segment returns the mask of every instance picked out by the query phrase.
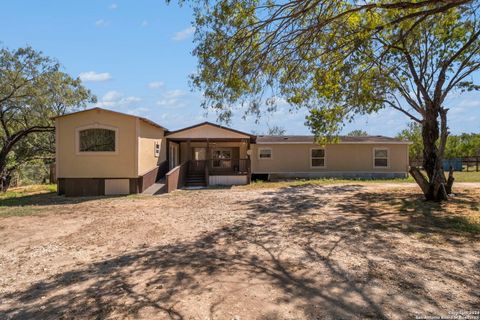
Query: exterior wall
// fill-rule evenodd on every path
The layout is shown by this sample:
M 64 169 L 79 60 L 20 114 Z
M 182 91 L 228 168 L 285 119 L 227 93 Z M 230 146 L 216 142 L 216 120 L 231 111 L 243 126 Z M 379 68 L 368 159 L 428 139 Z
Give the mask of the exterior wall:
M 242 185 L 244 185 L 248 183 L 248 179 L 246 175 L 231 175 L 233 176 L 225 175 L 219 175 L 221 176 L 215 175 L 209 176 L 209 185 L 212 186 L 217 186 L 215 185 L 221 186 Z
M 138 172 L 136 168 L 137 157 L 136 148 L 137 139 L 136 134 L 137 119 L 133 117 L 103 110 L 93 110 L 60 117 L 56 119 L 56 144 L 57 148 L 56 152 L 57 174 L 57 178 L 134 178 L 138 177 Z M 96 124 L 117 128 L 117 139 L 116 152 L 112 154 L 82 154 L 77 152 L 76 132 L 77 128 Z
M 325 159 L 326 165 L 324 168 L 311 168 L 310 163 L 310 149 L 320 147 L 319 145 L 313 144 L 254 144 L 252 148 L 251 165 L 252 163 L 252 173 L 260 173 L 276 174 L 277 176 L 298 177 L 331 176 L 356 176 L 361 177 L 362 175 L 374 177 L 404 176 L 408 171 L 408 144 L 330 144 L 325 146 L 325 151 L 326 155 Z M 389 168 L 374 168 L 374 148 L 385 148 L 389 150 Z M 272 148 L 272 159 L 258 159 L 258 148 Z
M 129 180 L 129 193 L 137 193 L 139 189 L 139 179 L 135 178 L 125 179 L 116 179 L 94 178 L 59 178 L 57 181 L 59 195 L 72 196 L 74 197 L 79 196 L 102 196 L 106 194 L 106 180 Z
M 209 144 L 210 154 L 206 156 L 210 159 L 212 158 L 211 151 L 215 148 L 235 148 L 235 147 L 239 148 L 239 159 L 247 159 L 247 147 L 248 147 L 247 143 L 241 142 L 210 142 Z M 192 149 L 188 150 L 188 142 L 180 142 L 180 162 L 182 163 L 188 160 L 191 160 L 192 156 Z M 199 147 L 207 147 L 207 142 L 190 142 L 190 148 Z
M 164 130 L 147 123 L 138 119 L 139 124 L 138 141 L 138 175 L 143 175 L 153 170 L 163 162 L 167 160 L 167 152 L 166 139 L 164 136 Z M 154 147 L 156 142 L 160 142 L 160 153 L 159 157 L 155 157 L 155 151 Z
M 212 139 L 217 138 L 222 138 L 229 139 L 233 138 L 237 139 L 240 138 L 249 139 L 249 136 L 213 126 L 208 124 L 204 125 L 185 130 L 175 133 L 169 135 L 168 138 L 189 138 L 193 139 L 198 138 L 208 138 Z

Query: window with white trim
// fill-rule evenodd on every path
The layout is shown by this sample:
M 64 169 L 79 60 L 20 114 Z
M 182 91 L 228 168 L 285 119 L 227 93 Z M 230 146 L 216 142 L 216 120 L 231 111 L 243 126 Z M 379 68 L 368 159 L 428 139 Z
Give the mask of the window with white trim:
M 116 131 L 111 129 L 103 128 L 86 128 L 88 129 L 78 130 L 78 152 L 116 152 Z
M 160 144 L 157 140 L 154 145 L 154 153 L 155 157 L 159 157 L 160 155 Z
M 377 168 L 387 168 L 389 165 L 389 150 L 384 148 L 375 148 L 374 151 L 374 167 Z
M 326 163 L 325 162 L 325 149 L 323 148 L 315 148 L 310 150 L 310 163 L 312 168 L 318 168 L 325 167 Z
M 259 151 L 258 155 L 259 159 L 272 159 L 272 149 L 268 148 L 260 148 Z

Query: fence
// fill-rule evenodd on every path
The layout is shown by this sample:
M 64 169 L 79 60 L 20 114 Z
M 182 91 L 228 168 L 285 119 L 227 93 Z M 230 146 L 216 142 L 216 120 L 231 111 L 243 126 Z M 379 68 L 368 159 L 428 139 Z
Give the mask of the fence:
M 458 158 L 444 159 L 443 165 L 445 170 L 449 170 L 451 166 L 455 171 L 476 172 L 480 172 L 480 156 L 473 156 L 469 157 L 464 157 Z M 410 165 L 417 167 L 422 167 L 422 159 L 414 159 L 410 161 Z

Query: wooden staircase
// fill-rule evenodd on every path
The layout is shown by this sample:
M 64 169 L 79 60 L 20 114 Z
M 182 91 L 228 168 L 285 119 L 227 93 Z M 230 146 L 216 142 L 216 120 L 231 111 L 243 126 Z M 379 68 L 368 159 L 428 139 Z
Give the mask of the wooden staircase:
M 196 171 L 198 172 L 190 172 L 187 174 L 186 185 L 188 187 L 205 187 L 206 185 L 205 174 L 204 172 L 200 172 Z

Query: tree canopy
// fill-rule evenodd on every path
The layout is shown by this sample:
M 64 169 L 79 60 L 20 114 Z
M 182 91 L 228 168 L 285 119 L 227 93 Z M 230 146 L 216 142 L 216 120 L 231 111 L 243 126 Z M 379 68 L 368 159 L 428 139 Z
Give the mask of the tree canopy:
M 452 92 L 476 90 L 480 87 L 473 82 L 472 74 L 480 68 L 480 26 L 477 17 L 480 1 L 323 1 L 220 0 L 216 1 L 196 1 L 196 47 L 194 52 L 199 62 L 198 72 L 193 76 L 193 85 L 204 93 L 204 108 L 216 110 L 220 119 L 228 121 L 235 111 L 260 115 L 264 111 L 274 110 L 280 97 L 294 108 L 306 108 L 309 113 L 305 122 L 320 141 L 334 139 L 346 124 L 359 115 L 371 114 L 385 108 L 392 108 L 422 126 L 423 159 L 427 177 L 417 174 L 416 178 L 428 198 L 446 199 L 445 179 L 441 164 L 448 134 L 446 97 Z
M 445 151 L 445 158 L 456 158 L 480 156 L 480 133 L 464 133 L 457 135 L 448 135 Z M 410 123 L 407 129 L 401 131 L 396 137 L 413 142 L 409 149 L 409 156 L 411 160 L 417 161 L 422 159 L 422 151 L 423 147 L 422 138 L 422 130 L 420 125 L 416 123 Z
M 6 48 L 0 49 L 0 189 L 5 190 L 8 186 L 12 174 L 21 164 L 38 159 L 52 158 L 54 150 L 54 128 L 51 117 L 62 114 L 70 110 L 84 107 L 89 102 L 94 102 L 95 98 L 90 91 L 82 86 L 80 79 L 75 79 L 61 71 L 60 63 L 29 47 L 12 50 Z

